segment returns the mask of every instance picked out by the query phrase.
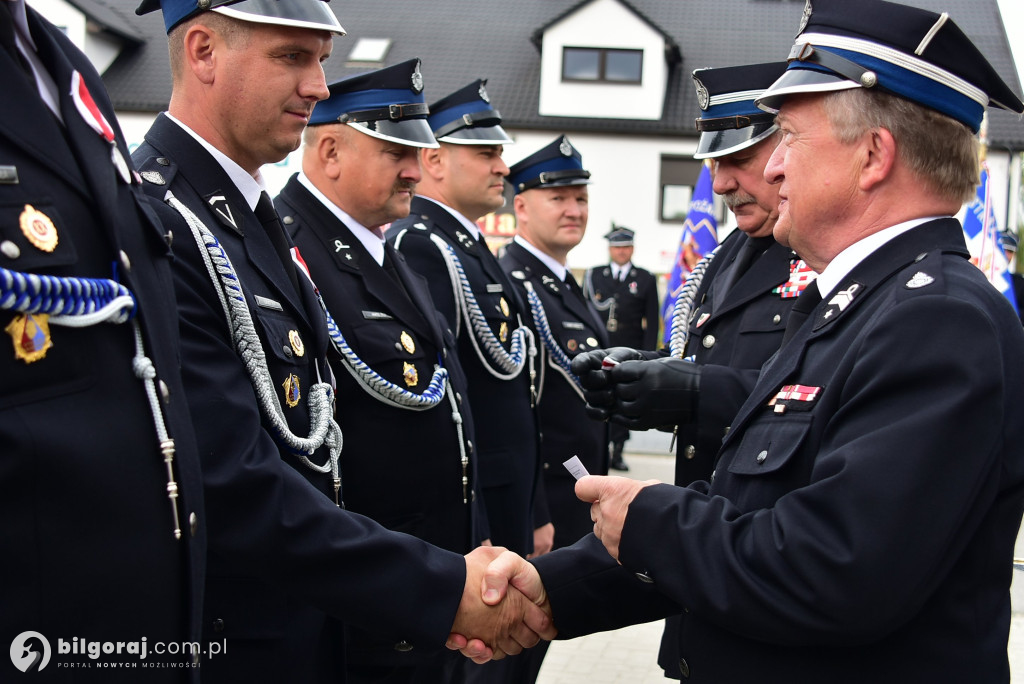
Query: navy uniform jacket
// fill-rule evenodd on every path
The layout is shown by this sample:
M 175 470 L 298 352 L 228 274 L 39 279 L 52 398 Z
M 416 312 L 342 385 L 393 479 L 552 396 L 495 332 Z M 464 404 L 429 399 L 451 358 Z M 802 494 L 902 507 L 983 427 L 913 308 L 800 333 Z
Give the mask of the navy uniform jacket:
M 464 559 L 413 538 L 388 532 L 369 519 L 336 507 L 330 475 L 314 472 L 276 442 L 259 407 L 250 379 L 229 335 L 224 313 L 188 226 L 172 208 L 156 202 L 167 222 L 174 222 L 175 286 L 179 302 L 183 373 L 202 458 L 210 553 L 204 613 L 204 639 L 228 639 L 228 655 L 203 662 L 204 681 L 337 681 L 343 678 L 342 628 L 336 617 L 418 647 L 443 645 L 464 587 Z M 154 123 L 134 157 L 147 180 L 146 191 L 160 201 L 168 190 L 196 213 L 217 237 L 233 264 L 262 344 L 273 383 L 291 429 L 301 437 L 310 434 L 305 392 L 319 379 L 330 380 L 326 357 L 328 340 L 323 312 L 308 281 L 300 275 L 300 292 L 296 292 L 267 234 L 229 177 L 201 145 L 163 114 Z M 302 395 L 295 407 L 287 407 L 284 382 L 296 378 Z M 316 464 L 325 463 L 327 448 L 321 448 L 309 458 Z M 302 342 L 302 355 L 291 341 L 296 335 Z
M 369 516 L 386 527 L 418 537 L 443 548 L 463 554 L 474 548 L 472 511 L 473 421 L 466 401 L 465 378 L 454 350 L 453 334 L 439 326 L 424 279 L 411 271 L 394 249 L 386 247 L 385 266 L 392 265 L 403 283 L 400 287 L 345 225 L 294 176 L 290 179 L 276 200 L 280 216 L 300 251 L 332 317 L 350 347 L 360 359 L 389 382 L 421 395 L 430 381 L 435 365 L 443 362 L 458 401 L 462 430 L 454 423 L 452 406 L 446 394 L 434 408 L 420 411 L 397 408 L 381 402 L 350 374 L 335 351 L 330 356 L 338 386 L 338 421 L 345 437 L 341 466 L 346 509 Z M 353 661 L 411 665 L 418 653 L 395 651 L 393 640 L 375 644 L 366 634 L 352 632 L 348 660 Z M 465 474 L 470 481 L 463 487 L 460 438 L 470 461 Z
M 649 619 L 684 605 L 681 648 L 691 682 L 804 682 L 1008 681 L 1007 644 L 1009 627 L 1011 558 L 1024 504 L 1024 330 L 1003 297 L 970 262 L 959 222 L 940 218 L 898 236 L 860 264 L 829 294 L 763 373 L 726 437 L 711 486 L 701 482 L 685 489 L 660 485 L 644 489 L 632 502 L 624 528 L 618 566 L 591 537 L 569 552 L 537 558 L 562 637 L 606 628 L 623 619 Z
M 791 265 L 797 258 L 790 249 L 774 241 L 721 297 L 716 296 L 716 286 L 733 266 L 736 255 L 751 238 L 736 229 L 726 238 L 709 265 L 695 297 L 689 323 L 689 334 L 684 355 L 702 366 L 701 385 L 696 422 L 678 426 L 675 483 L 681 485 L 709 478 L 714 460 L 728 426 L 755 384 L 760 368 L 779 348 L 790 310 L 796 298 L 784 298 L 772 291 L 789 279 Z
M 593 529 L 588 506 L 577 499 L 574 493 L 575 480 L 562 463 L 576 455 L 591 474 L 606 474 L 608 470 L 607 425 L 589 418 L 585 410 L 586 405 L 579 389 L 556 364 L 544 345 L 535 320 L 531 317 L 531 325 L 537 338 L 540 362 L 538 372 L 541 453 L 548 506 L 555 529 L 555 548 L 572 544 Z M 555 342 L 569 358 L 583 352 L 606 347 L 607 339 L 597 317 L 578 288 L 574 289 L 556 278 L 549 268 L 527 250 L 514 241 L 507 244 L 500 261 L 503 270 L 511 276 L 524 301 L 528 301 L 524 283 L 529 282 L 540 299 Z
M 797 297 L 784 298 L 774 291 L 789 279 L 791 266 L 798 260 L 792 250 L 768 238 L 769 246 L 723 294 L 716 291 L 735 266 L 735 258 L 750 238 L 740 230 L 734 230 L 725 240 L 708 266 L 701 284 L 696 293 L 689 323 L 689 332 L 684 355 L 702 365 L 701 386 L 696 421 L 677 426 L 676 443 L 675 484 L 685 486 L 695 481 L 710 479 L 716 454 L 736 413 L 755 385 L 761 367 L 780 347 L 788 315 Z M 677 618 L 670 618 L 663 636 L 659 662 L 668 677 L 679 678 Z
M 529 320 L 528 308 L 486 244 L 473 238 L 457 219 L 435 202 L 415 196 L 410 216 L 394 223 L 387 234 L 413 269 L 427 279 L 433 301 L 451 329 L 458 330 L 458 354 L 468 379 L 469 393 L 477 433 L 478 482 L 484 502 L 491 542 L 524 555 L 532 551 L 533 529 L 551 521 L 541 487 L 537 418 L 535 409 L 531 405 L 529 363 L 515 379 L 503 380 L 494 376 L 479 355 L 470 336 L 475 335 L 457 308 L 447 265 L 429 235 L 438 235 L 452 247 L 461 264 L 482 312 L 494 334 L 500 338 L 503 325 L 506 339 L 503 345 L 508 352 L 512 334 L 521 320 L 526 324 Z
M 611 347 L 623 346 L 643 350 L 654 350 L 657 346 L 659 319 L 659 301 L 656 277 L 648 271 L 632 265 L 625 280 L 613 278 L 611 265 L 588 269 L 584 277 L 584 294 L 595 302 L 595 307 L 608 332 L 607 336 Z M 609 299 L 614 299 L 615 323 L 608 323 L 611 312 Z
M 176 450 L 174 462 L 181 540 L 175 540 L 167 474 L 144 384 L 132 373 L 135 344 L 131 322 L 76 328 L 50 325 L 51 347 L 44 357 L 29 364 L 15 358 L 12 336 L 0 335 L 0 519 L 2 526 L 0 582 L 5 590 L 0 618 L 0 639 L 7 645 L 28 629 L 48 638 L 53 656 L 42 672 L 24 675 L 42 681 L 138 681 L 138 670 L 58 669 L 58 663 L 93 662 L 87 657 L 58 654 L 57 638 L 79 637 L 91 641 L 198 641 L 205 539 L 200 476 L 195 441 L 177 366 L 177 327 L 166 236 L 135 183 L 126 185 L 111 160 L 111 145 L 88 126 L 69 96 L 73 70 L 77 70 L 116 137 L 117 148 L 127 161 L 127 149 L 102 82 L 88 60 L 66 37 L 29 7 L 26 14 L 44 66 L 57 83 L 64 128 L 40 98 L 36 86 L 7 51 L 0 47 L 0 89 L 6 101 L 0 127 L 0 268 L 63 277 L 116 278 L 133 293 L 146 354 L 155 366 L 160 406 Z M 50 252 L 31 244 L 20 226 L 27 204 L 51 219 L 58 241 Z M 179 668 L 148 671 L 153 681 L 182 682 L 191 675 Z M 0 681 L 15 681 L 22 675 L 6 657 L 0 667 Z M 138 656 L 102 656 L 94 662 L 141 662 Z M 13 323 L 16 313 L 0 309 L 0 332 Z

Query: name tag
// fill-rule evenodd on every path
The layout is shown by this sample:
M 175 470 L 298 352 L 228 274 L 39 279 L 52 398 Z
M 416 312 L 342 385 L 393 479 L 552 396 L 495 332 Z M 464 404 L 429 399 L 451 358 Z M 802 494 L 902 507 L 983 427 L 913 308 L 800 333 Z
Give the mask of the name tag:
M 503 292 L 503 285 L 499 283 L 495 284 L 487 284 L 486 289 L 487 293 L 499 293 Z
M 19 178 L 16 166 L 10 165 L 0 165 L 0 184 L 19 184 Z
M 393 320 L 392 316 L 383 312 L 369 311 L 364 310 L 362 313 L 364 319 L 371 320 Z
M 278 301 L 257 295 L 253 295 L 257 305 L 263 308 L 279 311 L 283 311 L 283 306 Z
M 567 329 L 576 330 L 584 330 L 585 328 L 584 324 L 580 322 L 570 321 L 563 321 L 563 327 Z

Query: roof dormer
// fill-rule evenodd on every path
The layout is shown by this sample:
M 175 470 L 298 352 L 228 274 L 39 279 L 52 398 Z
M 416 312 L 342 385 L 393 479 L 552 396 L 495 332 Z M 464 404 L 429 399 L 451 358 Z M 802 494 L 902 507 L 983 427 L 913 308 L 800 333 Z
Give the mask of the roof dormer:
M 659 120 L 662 116 L 671 66 L 681 61 L 680 51 L 674 40 L 624 0 L 585 0 L 534 33 L 533 41 L 541 50 L 541 66 L 539 114 L 546 116 Z

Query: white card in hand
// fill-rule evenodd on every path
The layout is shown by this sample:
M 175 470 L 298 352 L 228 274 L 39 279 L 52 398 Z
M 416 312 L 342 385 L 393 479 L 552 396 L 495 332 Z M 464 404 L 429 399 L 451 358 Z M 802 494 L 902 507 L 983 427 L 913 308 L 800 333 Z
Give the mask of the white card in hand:
M 570 472 L 577 481 L 582 477 L 589 475 L 589 473 L 577 456 L 574 456 L 563 463 L 564 467 Z

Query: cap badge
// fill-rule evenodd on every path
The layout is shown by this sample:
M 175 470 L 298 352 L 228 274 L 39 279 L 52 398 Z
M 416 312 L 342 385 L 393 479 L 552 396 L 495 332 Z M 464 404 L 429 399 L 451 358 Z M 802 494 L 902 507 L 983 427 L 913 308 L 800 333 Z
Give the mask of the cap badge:
M 809 21 L 812 14 L 812 4 L 811 0 L 807 0 L 803 12 L 798 28 L 797 35 L 801 34 L 805 29 Z
M 405 382 L 408 387 L 415 387 L 418 383 L 418 373 L 414 365 L 404 361 L 403 370 L 403 375 Z
M 19 218 L 21 230 L 27 239 L 37 248 L 46 252 L 52 252 L 58 244 L 58 235 L 55 227 L 50 218 L 27 203 Z
M 49 330 L 47 314 L 17 314 L 5 329 L 12 339 L 16 358 L 28 364 L 43 358 L 52 344 Z
M 562 155 L 568 157 L 572 157 L 573 149 L 567 138 L 563 137 L 561 142 L 559 146 L 559 150 Z
M 420 71 L 420 66 L 418 61 L 411 77 L 411 87 L 414 93 L 418 94 L 423 91 L 424 84 L 422 75 Z
M 480 98 L 485 102 L 489 104 L 490 100 L 484 85 L 485 84 L 481 83 L 478 92 Z
M 403 330 L 400 336 L 400 341 L 402 346 L 407 353 L 411 354 L 415 353 L 416 347 L 413 339 L 411 335 L 407 332 Z
M 705 111 L 709 108 L 710 97 L 707 89 L 701 81 L 694 75 L 693 80 L 695 84 L 698 101 L 698 104 L 701 110 Z

